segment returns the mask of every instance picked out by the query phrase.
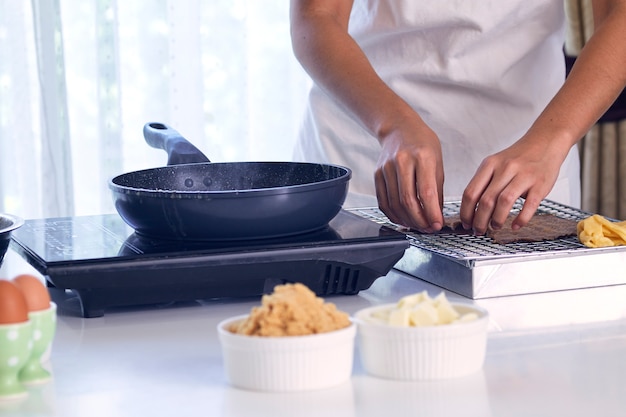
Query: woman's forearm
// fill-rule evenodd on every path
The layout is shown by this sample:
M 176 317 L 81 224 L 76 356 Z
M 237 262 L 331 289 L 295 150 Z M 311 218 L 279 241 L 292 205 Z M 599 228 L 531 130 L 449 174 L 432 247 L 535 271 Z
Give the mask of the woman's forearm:
M 332 97 L 354 116 L 369 132 L 380 140 L 384 139 L 390 131 L 408 117 L 414 119 L 419 119 L 409 105 L 390 89 L 378 76 L 364 53 L 348 33 L 348 23 L 352 2 L 347 0 L 316 1 L 312 0 L 291 0 L 291 33 L 294 52 L 299 61 L 319 87 Z
M 554 139 L 555 145 L 560 147 L 565 152 L 586 134 L 619 95 L 626 84 L 626 0 L 595 0 L 594 5 L 594 13 L 596 24 L 594 33 L 580 53 L 564 85 L 534 124 L 530 131 L 541 132 L 537 137 L 550 137 Z

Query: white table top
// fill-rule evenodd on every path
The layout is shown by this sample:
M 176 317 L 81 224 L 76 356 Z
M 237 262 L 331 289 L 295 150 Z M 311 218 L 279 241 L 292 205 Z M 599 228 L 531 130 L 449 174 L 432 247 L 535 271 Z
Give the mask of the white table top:
M 22 401 L 0 402 L 0 416 L 117 416 L 273 416 L 369 416 L 394 415 L 445 416 L 626 416 L 626 286 L 606 287 L 480 300 L 475 302 L 488 309 L 491 317 L 486 361 L 481 372 L 461 379 L 433 382 L 401 382 L 384 380 L 365 375 L 356 354 L 352 380 L 335 388 L 312 392 L 269 394 L 231 388 L 225 380 L 216 328 L 218 322 L 230 316 L 247 313 L 260 300 L 191 302 L 165 306 L 108 310 L 103 317 L 86 319 L 77 316 L 78 300 L 68 300 L 67 307 L 59 311 L 57 331 L 48 364 L 53 374 L 53 381 L 29 389 L 29 395 Z M 328 298 L 349 313 L 374 304 L 393 302 L 402 296 L 424 290 L 436 295 L 440 289 L 420 280 L 394 271 L 376 281 L 371 288 L 356 295 Z M 34 270 L 10 250 L 0 271 L 0 277 L 6 278 Z M 446 293 L 451 300 L 462 298 L 452 293 Z

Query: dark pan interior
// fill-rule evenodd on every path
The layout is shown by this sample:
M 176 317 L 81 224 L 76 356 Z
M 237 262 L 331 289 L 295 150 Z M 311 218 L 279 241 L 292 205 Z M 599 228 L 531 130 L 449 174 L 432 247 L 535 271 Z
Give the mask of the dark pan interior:
M 232 163 L 203 163 L 197 164 L 175 165 L 133 172 L 121 175 L 112 181 L 119 186 L 145 190 L 181 192 L 205 192 L 238 191 L 298 186 L 319 183 L 336 179 L 348 175 L 349 171 L 341 167 L 317 164 L 286 162 L 236 162 Z

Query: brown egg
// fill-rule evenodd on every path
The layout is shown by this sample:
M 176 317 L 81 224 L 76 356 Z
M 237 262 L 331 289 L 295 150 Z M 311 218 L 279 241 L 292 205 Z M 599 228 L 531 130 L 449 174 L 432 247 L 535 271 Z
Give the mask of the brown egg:
M 28 320 L 28 307 L 24 296 L 19 288 L 12 282 L 4 279 L 0 279 L 0 325 L 5 324 L 11 324 L 25 322 Z
M 27 303 L 28 311 L 38 311 L 48 309 L 50 306 L 50 295 L 47 288 L 44 285 L 41 280 L 34 276 L 29 274 L 22 274 L 17 276 L 13 280 L 14 284 L 21 290 Z

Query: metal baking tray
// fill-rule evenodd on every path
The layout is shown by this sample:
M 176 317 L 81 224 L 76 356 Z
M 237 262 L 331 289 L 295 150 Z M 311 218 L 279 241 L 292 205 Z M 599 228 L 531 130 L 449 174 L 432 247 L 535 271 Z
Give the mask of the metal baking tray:
M 532 243 L 524 242 L 508 244 L 497 244 L 489 237 L 450 233 L 421 234 L 391 223 L 378 208 L 357 208 L 349 210 L 356 214 L 405 233 L 411 245 L 394 268 L 398 270 L 469 298 L 476 299 L 613 285 L 626 284 L 626 246 L 603 248 L 588 248 L 580 243 L 576 236 Z M 537 212 L 551 214 L 567 219 L 582 220 L 591 214 L 550 200 L 543 200 Z M 444 203 L 444 215 L 459 213 L 460 201 Z M 524 200 L 518 200 L 512 210 L 512 214 L 520 211 Z

